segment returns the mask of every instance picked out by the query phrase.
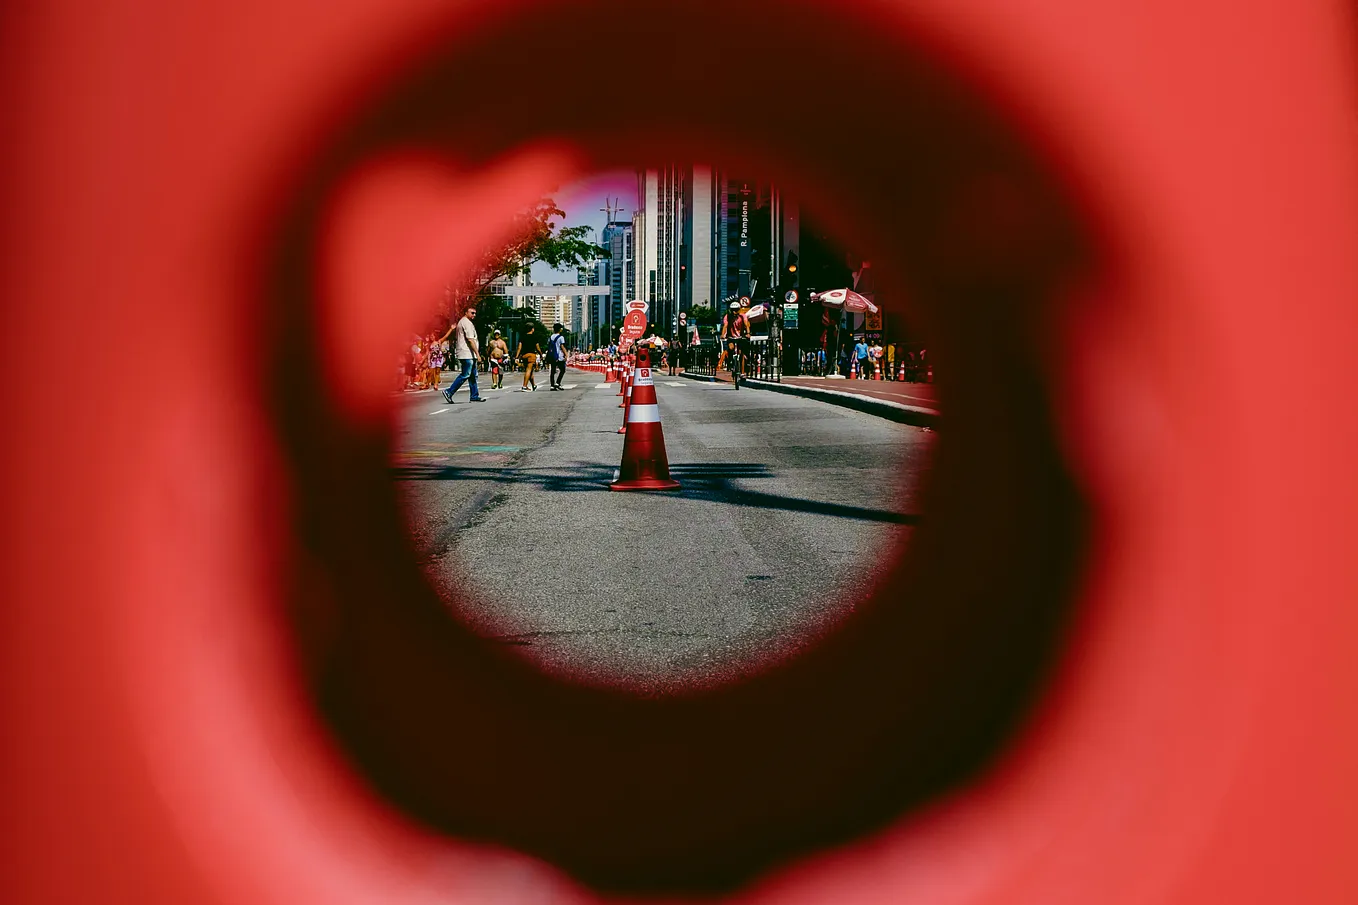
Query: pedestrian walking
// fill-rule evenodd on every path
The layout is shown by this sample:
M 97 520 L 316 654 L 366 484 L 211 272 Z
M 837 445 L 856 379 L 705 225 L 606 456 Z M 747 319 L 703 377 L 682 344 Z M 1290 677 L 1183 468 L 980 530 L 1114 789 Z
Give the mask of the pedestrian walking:
M 566 369 L 566 358 L 564 330 L 564 325 L 558 322 L 553 325 L 553 333 L 548 342 L 547 356 L 550 364 L 549 380 L 550 390 L 559 391 L 563 389 L 561 383 L 564 378 Z
M 411 348 L 411 379 L 409 388 L 419 390 L 427 388 L 427 375 L 426 371 L 427 357 L 424 339 L 416 335 Z
M 503 375 L 508 366 L 509 353 L 508 347 L 499 330 L 495 330 L 492 339 L 489 344 L 488 354 L 492 379 L 492 389 L 498 390 L 503 388 Z
M 855 344 L 853 348 L 853 354 L 857 363 L 857 375 L 859 379 L 864 379 L 869 357 L 869 348 L 864 339 L 860 338 Z
M 536 391 L 536 384 L 532 377 L 539 358 L 543 352 L 541 340 L 535 333 L 535 325 L 530 323 L 520 341 L 516 350 L 515 358 L 523 361 L 525 366 L 522 391 Z
M 469 382 L 470 401 L 475 402 L 487 401 L 480 395 L 477 380 L 477 364 L 480 353 L 478 338 L 473 320 L 477 313 L 475 307 L 467 309 L 464 315 L 455 325 L 454 355 L 460 366 L 460 373 L 443 393 L 446 402 L 450 404 L 454 403 L 454 395 L 464 382 Z
M 435 339 L 434 334 L 430 332 L 428 346 L 428 371 L 430 388 L 440 389 L 442 371 L 445 363 L 444 356 L 444 350 L 447 342 Z
M 681 312 L 679 326 L 672 334 L 670 345 L 667 351 L 668 376 L 677 376 L 677 370 L 680 365 L 686 350 L 687 326 L 684 322 L 684 316 Z

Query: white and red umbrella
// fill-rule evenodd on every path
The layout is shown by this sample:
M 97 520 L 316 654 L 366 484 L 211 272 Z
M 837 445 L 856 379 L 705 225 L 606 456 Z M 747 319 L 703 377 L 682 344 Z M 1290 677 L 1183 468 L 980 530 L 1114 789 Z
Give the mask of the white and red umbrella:
M 847 311 L 859 313 L 879 313 L 879 308 L 872 301 L 851 289 L 845 288 L 819 293 L 812 293 L 810 299 L 825 306 L 830 307 L 841 308 Z
M 751 322 L 768 317 L 768 311 L 765 304 L 761 303 L 752 307 L 746 312 L 746 316 Z

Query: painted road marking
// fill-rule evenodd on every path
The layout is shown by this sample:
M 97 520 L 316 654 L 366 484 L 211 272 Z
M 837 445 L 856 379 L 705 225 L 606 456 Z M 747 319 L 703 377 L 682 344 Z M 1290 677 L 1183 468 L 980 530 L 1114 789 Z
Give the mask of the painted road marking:
M 572 384 L 570 385 L 562 385 L 560 389 L 567 390 L 572 390 L 577 388 L 578 384 Z
M 673 387 L 679 387 L 687 385 L 686 382 L 667 382 L 663 385 Z
M 434 415 L 441 414 L 449 410 L 446 405 L 445 407 L 435 410 L 433 410 L 429 413 Z
M 863 393 L 858 393 L 852 394 L 872 398 L 879 398 L 887 396 L 914 400 L 932 405 L 936 403 L 935 399 L 924 397 L 920 397 L 907 394 L 882 392 L 877 394 Z
M 615 384 L 606 383 L 602 384 L 599 384 L 594 387 L 597 389 L 601 389 L 616 390 L 617 388 Z

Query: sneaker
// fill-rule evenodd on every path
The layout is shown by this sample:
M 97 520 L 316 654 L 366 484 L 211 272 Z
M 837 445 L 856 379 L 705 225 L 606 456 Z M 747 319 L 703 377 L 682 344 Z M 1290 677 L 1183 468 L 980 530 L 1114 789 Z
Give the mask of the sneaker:
M 454 402 L 452 393 L 449 388 L 442 391 L 442 394 L 445 399 L 447 403 L 451 404 Z
M 483 397 L 478 397 L 470 400 L 472 402 L 484 402 L 488 400 Z

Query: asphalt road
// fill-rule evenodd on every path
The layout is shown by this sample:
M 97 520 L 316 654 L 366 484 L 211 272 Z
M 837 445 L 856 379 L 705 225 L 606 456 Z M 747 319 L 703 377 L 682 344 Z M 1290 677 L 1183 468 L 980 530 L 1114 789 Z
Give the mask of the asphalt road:
M 564 392 L 548 392 L 545 376 L 534 394 L 517 391 L 519 375 L 507 375 L 505 390 L 482 392 L 491 401 L 469 405 L 465 387 L 453 406 L 432 392 L 406 394 L 398 403 L 405 413 L 392 473 L 408 506 L 411 538 L 455 619 L 459 617 L 493 643 L 508 645 L 548 670 L 593 684 L 623 685 L 640 693 L 664 693 L 731 680 L 773 658 L 790 655 L 836 623 L 872 585 L 875 566 L 910 538 L 935 437 L 932 432 L 806 399 L 661 376 L 656 387 L 671 472 L 684 486 L 671 493 L 620 493 L 607 490 L 624 448 L 615 383 L 603 390 L 599 374 L 568 371 Z

